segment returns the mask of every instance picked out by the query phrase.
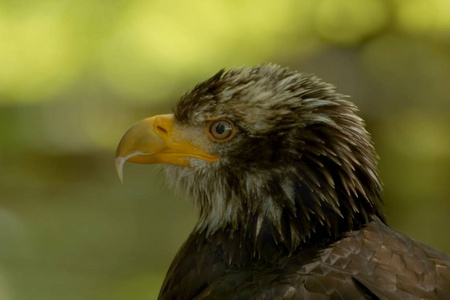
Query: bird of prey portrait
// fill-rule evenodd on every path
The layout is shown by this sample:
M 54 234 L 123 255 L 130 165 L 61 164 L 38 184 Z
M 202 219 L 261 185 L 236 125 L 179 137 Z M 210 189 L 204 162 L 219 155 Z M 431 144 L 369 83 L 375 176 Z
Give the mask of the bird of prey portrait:
M 163 164 L 168 182 L 189 196 L 199 209 L 199 220 L 171 264 L 160 292 L 158 299 L 450 299 L 450 257 L 387 226 L 382 209 L 382 187 L 377 168 L 377 157 L 369 134 L 365 129 L 363 120 L 356 114 L 357 108 L 332 86 L 316 77 L 269 64 L 220 71 L 183 96 L 170 114 L 153 116 L 137 123 L 126 132 L 117 148 L 116 166 L 121 178 L 124 163 Z

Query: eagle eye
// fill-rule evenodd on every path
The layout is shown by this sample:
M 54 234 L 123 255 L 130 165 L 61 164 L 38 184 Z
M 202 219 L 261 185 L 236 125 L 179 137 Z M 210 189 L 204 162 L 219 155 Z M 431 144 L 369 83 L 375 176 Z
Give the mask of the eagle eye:
M 231 121 L 225 120 L 221 119 L 223 120 L 215 120 L 210 122 L 207 133 L 211 140 L 215 142 L 222 142 L 230 140 L 235 134 L 235 129 L 234 125 Z

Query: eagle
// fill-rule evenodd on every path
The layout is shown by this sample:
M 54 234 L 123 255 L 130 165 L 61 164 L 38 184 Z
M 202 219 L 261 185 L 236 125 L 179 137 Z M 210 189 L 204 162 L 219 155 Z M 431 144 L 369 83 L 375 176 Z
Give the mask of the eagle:
M 363 121 L 357 114 L 356 106 L 329 84 L 315 76 L 297 72 L 271 64 L 222 70 L 184 95 L 170 114 L 153 116 L 136 123 L 122 137 L 116 152 L 116 167 L 121 179 L 125 162 L 163 165 L 168 182 L 191 198 L 199 209 L 198 222 L 170 265 L 158 299 L 450 299 L 450 256 L 412 239 L 388 226 L 382 210 L 382 186 L 377 169 L 377 155 Z

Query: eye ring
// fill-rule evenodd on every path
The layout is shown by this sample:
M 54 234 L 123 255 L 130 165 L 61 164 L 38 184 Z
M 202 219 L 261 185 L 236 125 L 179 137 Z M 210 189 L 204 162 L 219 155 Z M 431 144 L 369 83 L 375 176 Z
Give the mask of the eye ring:
M 220 119 L 216 120 L 209 121 L 209 125 L 207 130 L 207 134 L 210 139 L 214 142 L 225 142 L 233 138 L 236 132 L 234 124 L 230 121 L 226 119 Z

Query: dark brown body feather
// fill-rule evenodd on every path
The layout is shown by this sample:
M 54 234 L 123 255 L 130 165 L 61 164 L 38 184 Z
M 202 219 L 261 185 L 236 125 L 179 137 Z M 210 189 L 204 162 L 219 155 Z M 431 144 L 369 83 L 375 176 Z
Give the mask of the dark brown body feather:
M 336 242 L 322 249 L 321 245 L 301 250 L 290 256 L 278 257 L 275 261 L 262 263 L 261 258 L 247 259 L 245 249 L 239 249 L 242 253 L 229 262 L 229 241 L 223 240 L 219 233 L 207 239 L 197 235 L 192 235 L 179 252 L 170 269 L 160 295 L 160 299 L 450 299 L 450 261 L 446 255 L 393 230 L 377 219 L 361 230 L 349 232 Z

